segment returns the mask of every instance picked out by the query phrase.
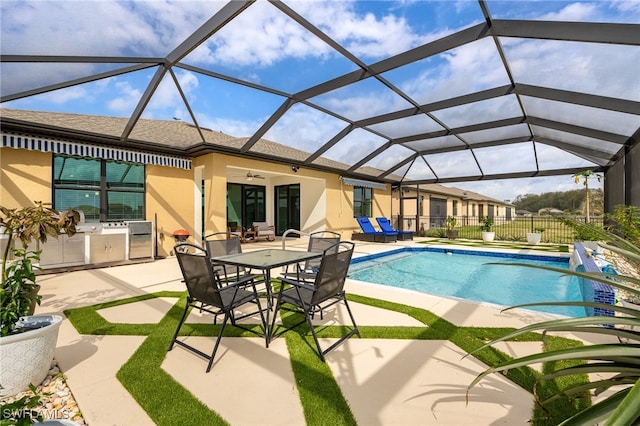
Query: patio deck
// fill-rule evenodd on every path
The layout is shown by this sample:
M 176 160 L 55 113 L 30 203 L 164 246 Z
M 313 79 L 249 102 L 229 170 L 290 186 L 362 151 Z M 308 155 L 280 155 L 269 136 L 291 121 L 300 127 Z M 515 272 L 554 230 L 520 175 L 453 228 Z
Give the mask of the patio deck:
M 466 352 L 447 340 L 404 340 L 370 339 L 353 337 L 327 356 L 327 361 L 358 423 L 362 425 L 421 425 L 425 424 L 466 425 L 525 424 L 531 417 L 533 398 L 529 393 L 500 375 L 490 376 L 473 389 L 468 406 L 465 402 L 466 386 L 487 366 L 472 357 L 462 358 Z M 207 406 L 233 425 L 301 425 L 305 422 L 284 338 L 276 339 L 267 350 L 262 339 L 240 338 L 223 338 L 212 372 L 205 374 L 206 361 L 178 346 L 166 354 L 162 368 Z M 87 423 L 91 425 L 153 425 L 153 421 L 118 380 L 115 375 L 144 341 L 147 336 L 108 336 L 79 334 L 67 319 L 61 327 L 55 355 Z M 62 314 L 63 310 L 163 291 L 184 291 L 177 260 L 171 257 L 149 263 L 39 276 L 43 301 L 37 312 Z M 346 292 L 424 308 L 458 326 L 519 327 L 549 316 L 528 311 L 499 312 L 498 307 L 348 280 Z M 158 323 L 177 299 L 157 298 L 102 310 L 100 314 L 113 323 Z M 425 325 L 408 316 L 351 302 L 358 325 Z M 357 242 L 355 257 L 415 244 L 417 241 L 401 241 L 391 244 Z M 501 350 L 512 355 L 522 355 L 539 349 L 539 343 L 508 343 L 500 346 Z M 210 352 L 213 342 L 211 337 L 189 337 L 189 342 Z M 274 242 L 260 242 L 243 245 L 243 250 L 282 246 L 279 239 Z M 287 248 L 306 249 L 306 241 L 287 241 Z M 193 312 L 189 321 L 208 321 Z

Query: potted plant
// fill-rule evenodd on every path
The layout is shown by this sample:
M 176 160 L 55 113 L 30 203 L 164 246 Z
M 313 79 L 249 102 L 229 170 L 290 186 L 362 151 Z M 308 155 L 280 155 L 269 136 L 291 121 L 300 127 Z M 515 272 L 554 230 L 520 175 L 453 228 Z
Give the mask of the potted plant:
M 76 234 L 75 225 L 79 222 L 80 216 L 78 212 L 71 210 L 62 213 L 44 206 L 40 201 L 33 206 L 17 209 L 11 209 L 0 206 L 0 228 L 3 234 L 8 235 L 8 242 L 3 254 L 1 271 L 2 283 L 0 290 L 0 350 L 3 364 L 0 374 L 0 397 L 10 396 L 26 390 L 32 383 L 37 385 L 45 378 L 54 354 L 58 331 L 63 317 L 56 315 L 32 315 L 35 305 L 40 303 L 40 298 L 37 294 L 38 288 L 35 271 L 39 268 L 33 264 L 39 261 L 40 251 L 29 250 L 29 245 L 34 241 L 46 242 L 48 237 L 58 237 L 63 231 L 70 236 Z M 14 260 L 9 261 L 11 254 Z M 20 242 L 22 247 L 16 247 Z
M 458 230 L 454 229 L 457 223 L 457 219 L 453 216 L 447 216 L 445 222 L 447 238 L 450 239 L 456 239 L 458 236 Z
M 529 245 L 534 245 L 539 243 L 541 239 L 542 233 L 546 230 L 543 228 L 539 227 L 535 227 L 532 232 L 527 233 L 527 241 Z
M 492 229 L 494 222 L 490 215 L 485 217 L 481 217 L 480 220 L 482 224 L 480 228 L 482 232 L 482 239 L 486 242 L 490 242 L 494 240 L 495 236 L 495 232 L 492 231 Z

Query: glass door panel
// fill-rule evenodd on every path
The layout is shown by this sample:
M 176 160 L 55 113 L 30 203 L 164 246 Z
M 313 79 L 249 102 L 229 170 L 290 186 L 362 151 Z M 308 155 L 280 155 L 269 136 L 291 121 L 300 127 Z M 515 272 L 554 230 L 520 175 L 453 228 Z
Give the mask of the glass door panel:
M 276 186 L 275 189 L 275 195 L 276 199 L 275 203 L 276 207 L 276 235 L 281 235 L 288 229 L 295 229 L 300 230 L 300 184 Z

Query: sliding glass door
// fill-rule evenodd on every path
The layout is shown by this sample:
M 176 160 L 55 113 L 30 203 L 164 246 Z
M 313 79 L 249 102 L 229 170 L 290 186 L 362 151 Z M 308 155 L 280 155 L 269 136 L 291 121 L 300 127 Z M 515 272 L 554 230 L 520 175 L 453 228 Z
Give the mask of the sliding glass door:
M 300 230 L 300 184 L 294 184 L 292 185 L 275 186 L 276 223 L 276 235 L 281 235 L 288 229 L 293 229 Z
M 251 227 L 253 222 L 266 220 L 266 188 L 263 186 L 227 183 L 227 221 L 229 224 L 233 223 L 247 228 Z

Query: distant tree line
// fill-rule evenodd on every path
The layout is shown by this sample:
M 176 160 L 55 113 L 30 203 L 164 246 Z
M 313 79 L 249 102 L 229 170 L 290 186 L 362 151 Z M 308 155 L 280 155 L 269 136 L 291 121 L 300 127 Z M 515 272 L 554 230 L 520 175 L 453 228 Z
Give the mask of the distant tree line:
M 583 188 L 564 192 L 551 192 L 539 194 L 534 194 L 518 195 L 513 202 L 517 210 L 526 210 L 533 213 L 537 213 L 541 209 L 551 207 L 564 211 L 566 213 L 580 215 L 584 214 L 585 191 Z M 595 215 L 600 215 L 603 213 L 604 199 L 603 189 L 597 189 L 589 189 L 590 197 L 590 205 L 591 213 Z

